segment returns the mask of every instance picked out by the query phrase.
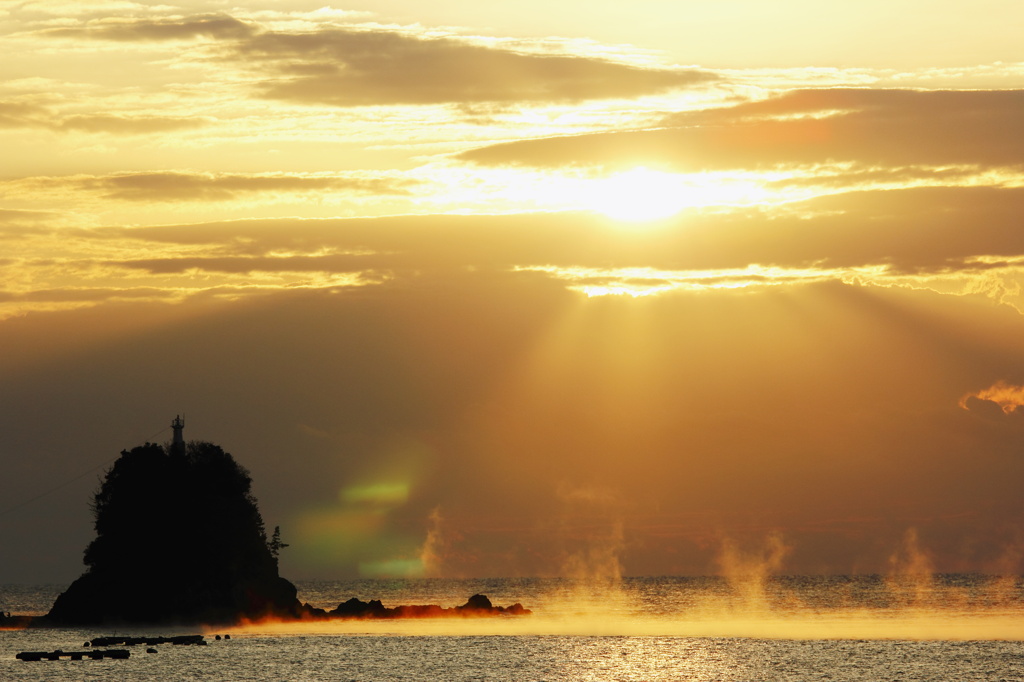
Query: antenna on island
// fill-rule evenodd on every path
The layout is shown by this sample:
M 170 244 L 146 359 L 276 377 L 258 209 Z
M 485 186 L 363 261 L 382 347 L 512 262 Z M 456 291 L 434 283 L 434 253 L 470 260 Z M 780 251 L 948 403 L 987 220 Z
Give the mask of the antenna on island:
M 177 454 L 184 454 L 185 450 L 185 443 L 183 437 L 184 419 L 178 414 L 172 422 L 171 427 L 173 430 L 173 437 L 171 447 L 171 452 Z

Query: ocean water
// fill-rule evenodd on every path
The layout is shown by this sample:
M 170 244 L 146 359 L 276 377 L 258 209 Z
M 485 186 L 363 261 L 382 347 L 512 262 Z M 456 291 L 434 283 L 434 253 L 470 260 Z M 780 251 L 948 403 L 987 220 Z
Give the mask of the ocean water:
M 614 680 L 774 681 L 849 680 L 1024 681 L 1024 591 L 1021 579 L 955 575 L 892 579 L 876 576 L 725 579 L 663 577 L 594 582 L 548 579 L 441 580 L 365 580 L 298 583 L 301 600 L 329 609 L 352 597 L 382 600 L 386 606 L 432 603 L 447 607 L 463 604 L 473 593 L 487 594 L 496 605 L 520 602 L 534 613 L 524 617 L 251 624 L 206 632 L 209 646 L 160 646 L 155 654 L 136 646 L 128 660 L 23 662 L 14 658 L 19 651 L 82 650 L 83 642 L 102 635 L 168 635 L 192 633 L 198 630 L 73 628 L 0 631 L 0 680 L 493 680 L 497 681 Z M 17 613 L 45 613 L 62 586 L 0 586 L 0 609 Z

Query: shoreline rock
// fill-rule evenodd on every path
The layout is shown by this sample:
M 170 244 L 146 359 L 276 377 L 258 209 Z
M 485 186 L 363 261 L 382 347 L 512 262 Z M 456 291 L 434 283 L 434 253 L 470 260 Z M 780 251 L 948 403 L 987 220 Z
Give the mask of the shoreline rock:
M 504 617 L 528 616 L 533 612 L 517 602 L 508 606 L 494 606 L 486 595 L 474 594 L 464 604 L 452 607 L 444 607 L 432 604 L 424 605 L 400 605 L 386 608 L 380 600 L 362 601 L 354 597 L 342 603 L 330 611 L 304 603 L 292 613 L 284 616 L 274 615 L 275 620 L 286 623 L 291 622 L 345 620 L 406 619 Z M 8 616 L 6 620 L 0 620 L 0 629 L 19 629 L 50 627 L 57 628 L 75 624 L 55 621 L 47 616 Z M 212 626 L 232 626 L 244 622 L 260 622 L 245 617 L 229 621 L 199 621 L 187 623 L 181 622 L 177 625 Z M 164 626 L 168 623 L 162 620 L 152 622 L 104 623 L 108 625 Z M 107 639 L 101 638 L 99 642 L 108 645 Z
M 506 615 L 513 616 L 529 615 L 533 613 L 518 603 L 508 606 L 494 606 L 486 595 L 474 594 L 464 605 L 447 608 L 436 605 L 401 605 L 390 608 L 384 606 L 380 600 L 362 601 L 354 597 L 339 605 L 336 609 L 326 612 L 326 619 L 389 619 L 412 618 L 481 617 Z

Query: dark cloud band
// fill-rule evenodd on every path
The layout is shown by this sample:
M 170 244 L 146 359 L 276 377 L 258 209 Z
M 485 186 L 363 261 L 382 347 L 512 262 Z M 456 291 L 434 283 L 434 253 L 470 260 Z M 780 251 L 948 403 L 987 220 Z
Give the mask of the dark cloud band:
M 1024 90 L 998 91 L 933 91 L 828 89 L 796 91 L 764 101 L 667 117 L 657 129 L 559 137 L 494 145 L 463 153 L 461 159 L 485 165 L 517 165 L 553 167 L 583 164 L 600 166 L 625 167 L 641 164 L 685 171 L 768 168 L 784 164 L 817 164 L 835 161 L 887 166 L 965 164 L 988 166 L 1020 166 L 1024 157 Z

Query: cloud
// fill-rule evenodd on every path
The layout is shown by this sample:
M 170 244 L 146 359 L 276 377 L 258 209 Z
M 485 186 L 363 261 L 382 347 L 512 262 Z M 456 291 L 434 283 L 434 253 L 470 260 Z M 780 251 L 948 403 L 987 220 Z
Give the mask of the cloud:
M 951 294 L 972 294 L 1024 308 L 1024 237 L 1019 228 L 1024 189 L 968 188 L 925 188 L 838 194 L 767 210 L 687 213 L 634 230 L 596 214 L 433 215 L 366 218 L 240 220 L 141 227 L 107 227 L 34 233 L 7 254 L 23 259 L 16 293 L 77 287 L 163 286 L 171 298 L 229 289 L 241 296 L 298 287 L 330 289 L 353 286 L 417 286 L 431 277 L 481 272 L 525 282 L 542 281 L 591 295 L 778 288 L 788 290 L 829 282 L 911 287 Z M 362 190 L 361 177 L 130 174 L 117 176 L 58 178 L 57 191 L 75 183 L 110 200 L 189 201 L 256 200 L 267 194 Z M 49 217 L 17 214 L 8 217 L 13 225 L 46 225 Z
M 925 188 L 896 191 L 867 191 L 823 197 L 771 210 L 684 213 L 638 231 L 626 229 L 618 222 L 589 213 L 525 214 L 502 216 L 412 216 L 358 219 L 236 221 L 219 223 L 102 230 L 96 236 L 186 245 L 215 258 L 268 258 L 262 261 L 205 261 L 223 271 L 266 267 L 268 271 L 349 272 L 358 267 L 374 282 L 385 272 L 389 278 L 415 278 L 426 272 L 472 269 L 559 280 L 564 286 L 592 295 L 610 293 L 638 295 L 669 291 L 778 286 L 805 286 L 815 282 L 836 281 L 917 287 L 952 294 L 977 294 L 1024 309 L 1024 237 L 1019 229 L 1019 216 L 1024 207 L 1024 189 L 971 188 Z M 149 267 L 182 270 L 169 255 L 166 262 Z M 291 263 L 281 255 L 312 257 Z M 202 271 L 204 260 L 187 264 Z
M 396 195 L 407 193 L 407 188 L 415 182 L 410 180 L 350 177 L 273 174 L 230 174 L 171 172 L 151 172 L 147 173 L 129 173 L 71 180 L 86 190 L 102 192 L 105 198 L 130 201 L 221 201 L 233 199 L 241 195 L 257 193 L 298 193 L 332 191 Z
M 0 128 L 37 128 L 59 132 L 72 131 L 92 133 L 106 133 L 128 135 L 140 135 L 204 127 L 211 123 L 211 119 L 203 117 L 190 117 L 103 114 L 63 116 L 45 107 L 18 102 L 0 101 Z
M 255 74 L 257 91 L 262 97 L 296 103 L 335 106 L 571 102 L 596 99 L 631 98 L 709 83 L 718 77 L 705 70 L 631 65 L 598 57 L 522 51 L 452 36 L 423 35 L 420 27 L 397 29 L 362 24 L 321 26 L 307 31 L 266 30 L 263 26 L 242 21 L 225 13 L 158 19 L 125 18 L 92 20 L 75 26 L 44 29 L 36 34 L 44 37 L 146 43 L 208 39 L 217 44 L 204 56 L 235 63 Z
M 974 399 L 993 402 L 998 405 L 1004 413 L 1009 414 L 1015 412 L 1018 407 L 1024 406 L 1024 386 L 1016 385 L 1000 380 L 989 387 L 964 395 L 959 402 L 960 407 L 970 410 L 970 400 Z
M 978 166 L 930 166 L 872 167 L 849 164 L 837 164 L 833 166 L 822 165 L 807 173 L 790 174 L 781 179 L 764 182 L 766 188 L 779 189 L 807 187 L 823 190 L 822 194 L 837 190 L 889 188 L 901 189 L 916 186 L 962 186 L 977 184 L 980 179 L 983 184 L 998 184 L 997 180 L 980 178 Z
M 188 17 L 150 20 L 136 19 L 106 19 L 90 21 L 84 26 L 46 29 L 40 33 L 46 36 L 60 38 L 79 38 L 125 42 L 158 42 L 204 38 L 220 40 L 236 40 L 251 36 L 255 32 L 255 28 L 228 15 L 213 14 Z
M 211 119 L 199 117 L 139 116 L 104 115 L 75 115 L 62 118 L 56 126 L 60 129 L 96 133 L 129 134 L 148 134 L 205 127 L 211 123 Z
M 796 264 L 816 261 L 840 265 L 861 265 L 884 264 L 893 272 L 907 273 L 938 272 L 961 268 L 974 269 L 978 264 L 967 262 L 978 255 L 1024 255 L 1024 235 L 1013 227 L 1014 215 L 1024 207 L 1024 189 L 979 187 L 927 187 L 894 191 L 863 191 L 822 197 L 791 206 L 795 213 L 770 222 L 770 229 L 750 235 L 754 243 L 734 247 L 735 252 L 746 252 L 755 262 L 758 251 L 767 262 Z
M 238 46 L 237 57 L 249 65 L 259 65 L 272 75 L 260 88 L 265 97 L 296 102 L 342 106 L 495 102 L 562 102 L 639 96 L 706 83 L 714 78 L 708 71 L 644 68 L 585 57 L 523 53 L 477 45 L 454 38 L 422 38 L 387 30 L 327 29 L 312 33 L 273 32 L 256 35 Z
M 168 258 L 140 259 L 119 261 L 110 261 L 104 264 L 128 268 L 140 269 L 152 274 L 178 274 L 193 271 L 240 274 L 246 274 L 258 271 L 265 272 L 328 272 L 337 273 L 360 272 L 374 266 L 371 254 L 333 254 L 320 256 L 256 257 L 248 256 L 218 257 Z
M 104 15 L 109 16 L 116 13 L 127 14 L 136 11 L 140 8 L 139 3 L 129 0 L 92 0 L 86 4 L 75 0 L 26 0 L 18 3 L 16 11 L 28 14 L 37 14 L 64 17 L 82 15 Z
M 40 106 L 16 102 L 0 101 L 0 128 L 42 127 L 45 125 L 41 119 L 48 114 L 47 110 Z
M 968 188 L 921 188 L 896 192 L 872 191 L 829 196 L 789 205 L 777 211 L 746 210 L 728 213 L 693 213 L 661 221 L 657 228 L 640 232 L 623 229 L 618 222 L 591 214 L 524 214 L 509 216 L 422 216 L 329 220 L 265 220 L 101 230 L 98 235 L 213 247 L 246 244 L 246 255 L 266 255 L 275 250 L 330 248 L 350 252 L 363 251 L 400 256 L 410 264 L 505 268 L 534 265 L 685 270 L 744 268 L 750 265 L 808 268 L 883 266 L 887 272 L 911 274 L 986 269 L 1024 255 L 1024 237 L 1019 228 L 1019 216 L 1024 207 L 1024 189 Z
M 13 239 L 29 233 L 38 232 L 49 222 L 58 217 L 58 213 L 46 211 L 14 209 L 0 209 L 0 225 L 4 228 L 0 235 L 0 239 Z
M 735 106 L 668 116 L 657 129 L 589 134 L 504 143 L 462 153 L 461 159 L 487 165 L 567 166 L 577 164 L 616 166 L 649 165 L 691 171 L 850 162 L 867 166 L 965 165 L 1021 167 L 1024 162 L 1024 90 L 988 91 L 927 91 L 850 89 L 796 90 L 766 100 L 743 103 Z
M 81 287 L 54 289 L 42 289 L 20 293 L 5 291 L 0 291 L 0 302 L 6 303 L 10 302 L 81 303 L 94 303 L 112 300 L 133 299 L 164 299 L 168 297 L 168 291 L 157 287 L 137 287 L 115 288 Z

